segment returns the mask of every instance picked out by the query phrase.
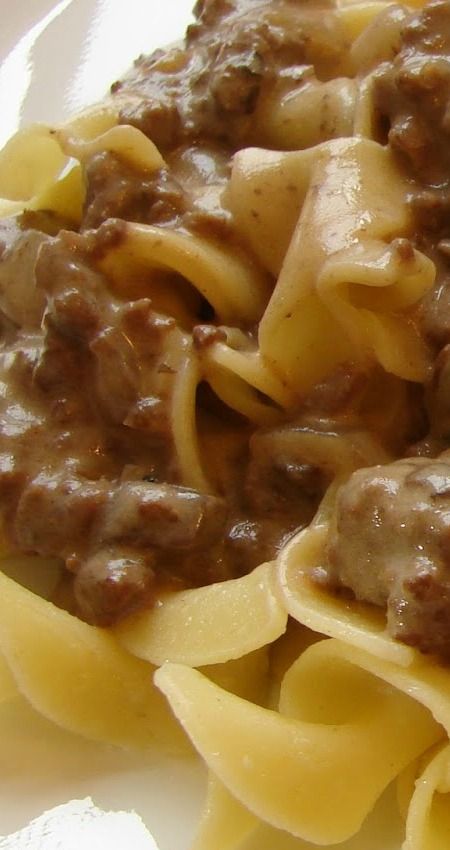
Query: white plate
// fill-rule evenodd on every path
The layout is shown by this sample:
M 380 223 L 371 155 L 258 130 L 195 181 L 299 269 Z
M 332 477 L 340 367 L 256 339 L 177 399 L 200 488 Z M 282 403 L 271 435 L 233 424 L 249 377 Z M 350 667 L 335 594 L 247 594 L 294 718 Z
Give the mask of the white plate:
M 135 57 L 182 37 L 193 0 L 36 0 L 0 0 L 0 147 L 20 125 L 36 121 L 55 122 L 101 98 L 115 79 L 129 67 Z M 92 796 L 97 805 L 105 809 L 135 809 L 153 834 L 161 850 L 186 850 L 200 809 L 205 774 L 199 765 L 154 755 L 146 759 L 92 743 L 58 729 L 40 717 L 20 699 L 0 707 L 0 724 L 3 731 L 0 760 L 0 835 L 16 831 L 45 810 L 70 799 Z
M 0 147 L 20 125 L 37 121 L 54 122 L 101 98 L 115 79 L 126 70 L 140 53 L 149 52 L 182 36 L 189 18 L 193 0 L 58 0 L 0 0 L 1 25 L 0 40 Z

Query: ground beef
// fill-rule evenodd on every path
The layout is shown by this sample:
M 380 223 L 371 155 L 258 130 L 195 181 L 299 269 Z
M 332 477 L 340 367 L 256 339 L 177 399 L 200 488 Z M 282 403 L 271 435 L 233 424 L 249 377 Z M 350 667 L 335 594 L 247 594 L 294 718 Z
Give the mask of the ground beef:
M 450 270 L 444 258 L 440 257 L 436 259 L 437 274 L 435 284 L 423 299 L 419 309 L 418 317 L 423 334 L 432 347 L 437 351 L 450 342 Z
M 166 169 L 162 169 L 151 175 L 143 175 L 109 152 L 95 154 L 90 160 L 86 169 L 86 177 L 87 189 L 82 226 L 85 230 L 95 228 L 110 218 L 119 218 L 130 221 L 148 223 L 176 222 L 186 208 L 183 190 L 170 175 Z
M 425 384 L 425 406 L 429 432 L 410 452 L 429 453 L 429 446 L 447 446 L 450 439 L 450 409 L 448 399 L 449 378 L 450 300 L 449 238 L 450 234 L 450 8 L 449 0 L 432 0 L 421 11 L 406 16 L 394 60 L 380 66 L 374 77 L 374 103 L 381 125 L 385 129 L 388 142 L 410 180 L 410 202 L 415 221 L 417 247 L 433 260 L 436 268 L 435 283 L 415 310 L 415 318 L 425 339 L 436 359 L 431 373 Z
M 124 239 L 126 222 L 108 219 L 96 229 L 78 233 L 62 230 L 54 237 L 16 227 L 5 230 L 4 264 L 0 266 L 4 307 L 0 356 L 0 377 L 9 391 L 0 398 L 0 497 L 9 543 L 22 551 L 60 558 L 73 578 L 64 602 L 72 611 L 89 622 L 105 626 L 149 604 L 162 587 L 199 585 L 240 575 L 274 556 L 289 534 L 311 519 L 327 480 L 318 469 L 309 470 L 287 441 L 281 465 L 274 458 L 281 435 L 269 434 L 261 437 L 264 457 L 263 470 L 255 442 L 250 463 L 247 455 L 231 486 L 220 487 L 217 496 L 182 486 L 172 433 L 171 402 L 177 371 L 167 365 L 165 357 L 182 332 L 174 318 L 156 311 L 147 296 L 147 282 L 133 284 L 133 294 L 118 292 L 101 265 L 106 252 Z M 260 486 L 273 507 L 274 496 L 268 496 L 277 465 L 281 485 L 289 480 L 294 501 L 280 500 L 274 512 L 256 492 Z M 197 346 L 207 345 L 206 337 L 222 338 L 219 327 L 199 324 L 194 335 Z M 180 172 L 187 166 L 184 154 L 178 156 Z M 271 454 L 272 473 L 267 472 L 267 449 Z M 32 263 L 19 264 L 23 250 Z M 14 301 L 17 286 L 23 301 Z M 188 303 L 192 309 L 192 293 L 187 293 Z M 249 426 L 240 424 L 245 435 Z
M 155 573 L 158 569 L 159 551 L 163 552 L 164 557 L 181 558 L 183 553 L 210 547 L 222 534 L 227 509 L 220 499 L 178 486 L 139 481 L 90 480 L 72 476 L 66 466 L 55 473 L 39 473 L 22 487 L 14 517 L 15 541 L 22 550 L 63 558 L 67 566 L 76 576 L 74 588 L 77 611 L 85 620 L 106 626 L 150 601 L 155 589 Z
M 144 552 L 138 549 L 114 546 L 100 549 L 84 561 L 75 575 L 69 601 L 74 600 L 76 612 L 88 622 L 106 627 L 129 615 L 146 607 L 151 607 L 154 598 L 156 581 L 154 568 L 155 557 L 151 550 Z
M 173 334 L 178 333 L 174 319 L 155 313 L 149 299 L 117 300 L 98 264 L 106 245 L 119 241 L 123 226 L 107 223 L 103 228 L 80 235 L 63 231 L 55 238 L 38 239 L 33 231 L 10 234 L 0 272 L 3 282 L 4 314 L 0 369 L 9 393 L 1 397 L 0 444 L 0 495 L 10 541 L 24 551 L 62 557 L 71 571 L 78 572 L 89 562 L 82 584 L 83 592 L 76 592 L 78 614 L 98 623 L 122 615 L 137 604 L 138 593 L 130 592 L 137 575 L 143 588 L 141 603 L 148 601 L 151 581 L 142 582 L 142 569 L 147 556 L 153 564 L 153 549 L 163 546 L 170 551 L 209 545 L 222 532 L 224 513 L 219 500 L 171 485 L 153 483 L 176 474 L 169 411 L 173 373 L 164 370 L 164 359 Z M 114 568 L 114 591 L 106 607 L 102 604 L 95 615 L 98 590 L 94 590 L 93 565 L 103 563 L 98 582 L 113 581 L 104 561 L 106 549 L 115 565 L 123 557 L 114 552 L 132 548 L 140 565 L 121 572 Z M 34 262 L 20 265 L 21 253 L 32 249 Z M 19 289 L 23 300 L 16 305 L 13 297 Z
M 277 0 L 215 0 L 196 4 L 196 22 L 189 27 L 184 45 L 142 57 L 136 63 L 134 70 L 124 79 L 113 86 L 113 95 L 120 107 L 122 121 L 133 124 L 146 133 L 164 152 L 186 140 L 213 139 L 234 150 L 251 141 L 255 118 L 266 97 L 276 90 L 291 90 L 301 84 L 302 75 L 299 70 L 306 65 L 314 66 L 318 75 L 325 75 L 346 52 L 348 45 L 338 19 L 332 14 L 333 3 L 325 1 L 318 3 L 293 3 Z
M 199 140 L 192 146 L 182 145 L 173 150 L 167 157 L 167 166 L 150 173 L 143 172 L 126 163 L 123 159 L 107 151 L 93 155 L 87 163 L 85 171 L 86 193 L 81 228 L 83 232 L 98 228 L 110 219 L 121 220 L 165 227 L 180 228 L 231 241 L 237 239 L 230 225 L 230 214 L 223 206 L 221 197 L 230 173 L 229 152 L 212 143 L 206 143 Z M 205 194 L 205 185 L 209 188 Z
M 433 0 L 418 15 L 414 15 L 403 30 L 400 50 L 393 62 L 381 69 L 376 78 L 374 88 L 375 105 L 381 118 L 389 127 L 388 137 L 390 145 L 401 154 L 407 164 L 423 183 L 431 186 L 448 185 L 450 170 L 450 128 L 449 117 L 450 95 L 450 3 L 446 0 Z
M 183 45 L 140 58 L 128 77 L 113 87 L 113 98 L 123 122 L 134 124 L 150 136 L 164 155 L 165 165 L 154 173 L 138 170 L 119 155 L 104 151 L 83 162 L 86 193 L 79 233 L 40 210 L 3 225 L 0 235 L 0 374 L 7 391 L 0 399 L 0 496 L 9 542 L 23 551 L 61 558 L 66 567 L 65 605 L 89 622 L 107 625 L 151 603 L 159 587 L 200 585 L 242 574 L 275 555 L 289 533 L 311 519 L 329 476 L 285 448 L 280 463 L 273 456 L 280 436 L 261 436 L 263 450 L 270 445 L 271 461 L 258 456 L 258 440 L 244 451 L 235 475 L 217 482 L 217 496 L 184 487 L 175 449 L 171 408 L 177 370 L 165 361 L 180 339 L 200 350 L 223 336 L 210 305 L 180 276 L 162 269 L 147 271 L 144 266 L 118 280 L 109 277 L 103 262 L 109 251 L 122 245 L 129 221 L 164 227 L 242 246 L 233 229 L 230 212 L 222 205 L 222 193 L 230 177 L 230 156 L 255 130 L 255 116 L 268 95 L 297 88 L 307 79 L 325 78 L 348 47 L 331 2 L 294 4 L 285 0 L 206 0 L 196 6 L 196 21 L 189 29 Z M 275 477 L 288 484 L 296 506 L 282 498 L 273 512 L 274 496 L 268 493 Z M 217 400 L 198 413 L 200 427 L 203 414 L 222 422 L 225 413 L 216 410 Z M 341 390 L 326 390 L 338 411 L 349 380 Z M 240 419 L 238 428 L 247 439 L 252 428 Z M 226 413 L 232 430 L 237 414 Z M 330 12 L 324 24 L 322 9 Z
M 316 571 L 314 578 L 332 587 L 350 589 L 356 598 L 387 608 L 388 629 L 394 637 L 423 651 L 450 657 L 450 456 L 448 452 L 435 459 L 420 457 L 400 460 L 391 464 L 356 471 L 338 493 L 336 517 L 328 544 L 328 560 L 326 568 Z
M 319 441 L 327 437 L 325 429 L 323 435 L 313 430 L 293 424 L 274 429 L 260 430 L 253 435 L 250 442 L 250 461 L 247 469 L 245 485 L 248 503 L 263 513 L 275 515 L 280 511 L 285 514 L 292 512 L 292 527 L 298 526 L 298 519 L 302 516 L 304 525 L 312 518 L 311 513 L 317 506 L 333 476 L 333 469 L 326 469 L 325 463 L 317 464 L 313 461 L 310 447 L 306 448 L 302 438 L 308 436 Z
M 0 225 L 0 498 L 6 536 L 20 550 L 60 558 L 65 565 L 65 606 L 89 622 L 107 625 L 151 603 L 161 588 L 195 586 L 242 575 L 276 554 L 294 532 L 308 524 L 335 475 L 400 454 L 418 455 L 376 471 L 357 472 L 341 491 L 325 579 L 331 586 L 346 585 L 360 598 L 388 607 L 392 633 L 426 651 L 447 652 L 443 608 L 446 597 L 446 456 L 434 461 L 433 456 L 450 442 L 449 368 L 450 322 L 448 317 L 449 187 L 450 2 L 435 0 L 417 14 L 399 7 L 386 11 L 390 37 L 382 44 L 383 25 L 375 21 L 349 54 L 348 31 L 333 0 L 199 0 L 184 43 L 139 59 L 128 76 L 113 86 L 112 99 L 123 123 L 131 123 L 148 135 L 161 150 L 165 165 L 155 172 L 138 170 L 121 155 L 106 151 L 83 161 L 86 195 L 79 232 L 47 211 L 30 211 Z M 283 146 L 283 133 L 274 142 L 269 119 L 275 105 L 294 103 L 309 91 L 322 90 L 322 116 L 311 144 L 351 132 L 358 80 L 350 77 L 353 67 L 376 69 L 372 79 L 380 139 L 389 144 L 408 175 L 417 233 L 407 236 L 439 266 L 436 285 L 411 317 L 437 355 L 432 377 L 425 390 L 383 373 L 380 367 L 343 363 L 286 412 L 266 406 L 277 425 L 261 428 L 226 408 L 202 382 L 196 396 L 196 415 L 201 451 L 216 432 L 217 444 L 204 461 L 214 494 L 186 488 L 175 446 L 172 402 L 178 371 L 166 353 L 192 345 L 200 360 L 230 332 L 219 325 L 212 306 L 179 274 L 137 262 L 125 275 L 108 266 L 109 251 L 121 247 L 133 221 L 228 244 L 257 264 L 224 203 L 233 152 L 244 146 Z M 321 84 L 336 80 L 345 107 L 342 121 L 327 120 L 330 90 Z M 254 348 L 258 328 L 238 327 L 242 338 Z M 380 397 L 389 409 L 379 414 Z

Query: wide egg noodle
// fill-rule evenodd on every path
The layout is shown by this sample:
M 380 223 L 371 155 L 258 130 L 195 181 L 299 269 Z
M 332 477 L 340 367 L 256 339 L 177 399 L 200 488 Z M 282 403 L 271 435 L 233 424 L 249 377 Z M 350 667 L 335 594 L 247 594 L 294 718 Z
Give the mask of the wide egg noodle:
M 364 3 L 359 0 L 338 0 L 338 14 L 346 30 L 348 38 L 352 46 L 358 39 L 370 26 L 373 21 L 380 17 L 387 7 L 392 6 L 392 0 L 367 0 Z M 423 5 L 424 0 L 415 3 L 414 1 L 408 5 Z
M 404 310 L 391 310 L 391 304 L 402 303 L 402 294 L 410 277 L 418 299 L 432 285 L 435 272 L 433 262 L 415 251 L 400 266 L 389 262 L 389 251 L 395 250 L 395 242 L 389 250 L 383 263 L 381 254 L 387 250 L 386 239 L 394 234 L 401 238 L 410 234 L 412 225 L 406 203 L 407 186 L 394 164 L 391 153 L 376 143 L 365 139 L 343 139 L 324 144 L 312 173 L 310 186 L 273 294 L 259 326 L 260 353 L 289 384 L 305 391 L 321 379 L 341 362 L 354 361 L 363 363 L 374 356 L 388 371 L 410 380 L 424 380 L 429 363 L 429 355 L 417 331 Z M 382 289 L 387 299 L 373 309 L 370 301 L 373 287 Z M 344 269 L 340 266 L 346 255 L 348 261 Z
M 103 137 L 117 124 L 118 117 L 115 110 L 110 107 L 100 105 L 86 111 L 59 129 L 54 129 L 45 125 L 36 124 L 18 131 L 4 147 L 0 153 L 0 215 L 4 217 L 18 214 L 26 210 L 46 210 L 56 213 L 76 226 L 80 223 L 85 190 L 81 165 L 69 150 L 65 150 L 63 140 L 67 136 L 77 140 L 79 147 L 98 136 Z
M 118 126 L 117 112 L 110 106 L 99 105 L 88 110 L 60 127 L 52 128 L 46 125 L 36 124 L 17 132 L 0 152 L 0 214 L 4 217 L 18 214 L 26 210 L 44 210 L 56 213 L 76 227 L 80 222 L 85 194 L 83 167 L 85 161 L 96 153 L 107 151 L 114 153 L 144 171 L 151 172 L 163 167 L 164 161 L 154 144 L 136 128 L 124 125 Z
M 314 569 L 319 569 L 324 563 L 325 546 L 328 534 L 328 522 L 316 522 L 302 532 L 289 543 L 278 559 L 278 567 L 280 586 L 290 615 L 316 632 L 343 640 L 405 666 L 410 664 L 414 656 L 414 650 L 394 640 L 387 634 L 385 614 L 376 607 L 335 596 L 331 594 L 310 579 L 309 574 Z
M 160 741 L 170 749 L 186 749 L 185 739 L 152 682 L 154 667 L 126 652 L 107 631 L 90 626 L 22 587 L 0 573 L 0 651 L 20 691 L 37 711 L 64 728 L 89 738 L 122 746 L 146 748 Z M 11 690 L 11 683 L 1 665 L 5 688 Z
M 212 489 L 205 473 L 201 457 L 197 431 L 196 410 L 196 396 L 198 385 L 201 379 L 201 372 L 198 358 L 188 337 L 178 333 L 178 346 L 172 353 L 172 364 L 166 356 L 165 362 L 172 374 L 165 372 L 160 377 L 162 383 L 170 381 L 173 374 L 172 400 L 170 410 L 170 418 L 177 461 L 181 477 L 185 485 L 204 491 Z
M 195 589 L 172 592 L 160 598 L 150 613 L 144 612 L 128 619 L 114 628 L 114 632 L 119 641 L 133 654 L 157 665 L 169 660 L 195 667 L 221 663 L 244 656 L 260 647 L 273 642 L 285 631 L 287 620 L 286 609 L 281 600 L 273 565 L 269 561 L 243 577 Z
M 440 850 L 447 845 L 450 828 L 450 746 L 446 745 L 433 755 L 421 775 L 416 779 L 415 788 L 410 804 L 406 824 L 406 838 L 402 850 Z
M 111 152 L 123 158 L 133 166 L 149 173 L 155 172 L 164 166 L 164 160 L 153 142 L 135 127 L 124 125 L 115 125 L 93 138 L 86 139 L 76 135 L 72 135 L 72 131 L 77 128 L 69 124 L 56 131 L 55 135 L 64 153 L 75 158 L 83 163 L 98 153 Z
M 260 823 L 259 819 L 234 798 L 214 773 L 209 772 L 206 796 L 204 807 L 193 842 L 188 850 L 236 850 L 250 835 L 256 831 Z
M 213 307 L 221 321 L 227 322 L 232 318 L 250 322 L 259 319 L 268 295 L 267 279 L 256 266 L 248 261 L 238 252 L 223 248 L 219 240 L 197 236 L 185 231 L 141 224 L 131 223 L 126 226 L 123 239 L 109 251 L 101 266 L 114 277 L 122 277 L 137 270 L 168 269 L 185 277 Z
M 321 845 L 327 850 L 399 850 L 404 832 L 404 823 L 397 811 L 394 789 L 391 785 L 381 797 L 357 834 L 348 840 L 330 845 Z M 277 829 L 268 825 L 258 819 L 255 826 L 235 847 L 239 850 L 317 850 L 318 845 L 293 836 L 286 832 Z M 210 850 L 211 846 L 217 846 L 211 843 L 198 846 L 194 845 L 190 850 Z M 220 842 L 220 836 L 216 831 L 214 838 Z M 236 800 L 232 812 L 236 812 Z M 241 823 L 245 816 L 241 814 Z
M 328 532 L 327 522 L 319 520 L 292 542 L 279 560 L 280 581 L 290 613 L 300 622 L 319 632 L 341 639 L 329 641 L 323 652 L 359 665 L 395 687 L 413 696 L 418 702 L 427 707 L 432 715 L 442 726 L 448 736 L 450 732 L 450 671 L 437 661 L 395 641 L 387 634 L 384 615 L 370 605 L 332 596 L 310 581 L 308 574 L 311 569 L 319 567 L 324 561 L 324 548 Z M 432 757 L 427 767 L 422 758 L 417 764 L 411 762 L 399 776 L 399 805 L 406 817 L 406 839 L 403 850 L 439 850 L 444 846 L 450 824 L 449 813 L 450 778 L 448 745 L 443 751 Z M 321 678 L 315 669 L 308 687 L 300 677 L 303 699 L 308 700 L 316 687 L 332 687 L 332 674 Z M 291 710 L 292 691 L 289 687 L 280 701 L 281 710 Z M 296 675 L 295 663 L 285 678 L 282 688 L 289 684 L 289 678 Z M 312 653 L 320 654 L 321 650 L 315 647 Z M 335 688 L 333 699 L 335 703 L 338 692 Z M 323 511 L 323 520 L 330 511 Z M 352 690 L 346 695 L 353 699 Z
M 216 356 L 218 346 L 214 345 L 206 351 L 206 355 L 203 359 L 203 374 L 210 387 L 222 402 L 243 416 L 249 421 L 257 425 L 266 426 L 275 425 L 281 422 L 283 418 L 283 412 L 273 404 L 262 401 L 257 390 L 235 372 L 222 365 Z M 228 360 L 230 349 L 226 349 L 224 359 Z M 243 357 L 239 365 L 248 365 Z
M 209 776 L 205 804 L 194 840 L 188 850 L 208 850 L 212 847 L 222 850 L 299 850 L 312 850 L 317 844 L 306 841 L 269 825 L 251 812 L 231 794 L 211 770 Z M 415 782 L 423 767 L 423 759 L 426 764 L 429 758 L 427 754 L 412 763 L 397 777 L 405 787 L 404 793 L 405 803 L 401 806 L 394 782 L 376 804 L 359 831 L 347 841 L 325 846 L 331 850 L 399 850 L 404 834 L 404 826 Z M 303 653 L 308 646 L 320 640 L 321 636 L 298 625 L 292 619 L 288 632 L 274 645 L 272 653 L 271 676 L 272 681 L 290 667 L 290 661 Z M 283 687 L 284 698 L 288 694 L 289 688 Z M 274 698 L 270 696 L 268 703 L 275 706 Z M 333 687 L 330 703 L 336 698 Z
M 200 822 L 199 830 L 188 850 L 209 850 L 213 847 L 217 850 L 317 850 L 318 845 L 293 836 L 286 832 L 270 826 L 254 816 L 231 796 L 215 776 L 210 773 L 205 807 Z M 404 834 L 404 822 L 398 812 L 394 787 L 390 786 L 377 803 L 358 833 L 347 841 L 322 846 L 328 850 L 399 850 Z
M 278 277 L 274 292 L 259 325 L 259 352 L 235 352 L 218 343 L 208 353 L 210 368 L 228 368 L 231 375 L 234 371 L 277 403 L 289 408 L 298 394 L 307 390 L 340 362 L 366 362 L 375 356 L 387 371 L 411 380 L 422 380 L 429 366 L 429 354 L 407 313 L 434 282 L 434 264 L 422 254 L 391 237 L 409 235 L 412 225 L 406 202 L 408 186 L 396 168 L 390 153 L 369 139 L 341 139 L 334 142 L 325 142 L 307 150 L 283 153 L 253 149 L 242 150 L 235 157 L 226 201 L 245 237 L 263 266 Z M 265 372 L 274 374 L 261 390 Z M 275 378 L 282 381 L 281 390 L 274 383 Z M 251 360 L 253 371 L 251 375 L 246 362 Z
M 279 274 L 307 194 L 314 165 L 323 150 L 323 145 L 312 149 L 284 152 L 267 150 L 259 148 L 247 148 L 237 152 L 234 157 L 230 181 L 225 194 L 225 200 L 232 213 L 240 231 L 245 237 L 263 266 L 275 276 Z
M 212 387 L 217 389 L 218 396 L 232 408 L 248 416 L 251 421 L 263 424 L 265 419 L 267 424 L 277 419 L 276 415 L 272 418 L 270 414 L 280 412 L 280 408 L 288 409 L 295 404 L 295 396 L 286 385 L 281 382 L 260 356 L 259 352 L 252 350 L 236 350 L 231 346 L 218 341 L 206 349 L 202 356 L 203 374 Z M 246 387 L 247 394 L 242 402 L 239 392 L 240 387 Z M 268 400 L 272 405 L 260 401 L 261 395 Z M 219 380 L 223 377 L 223 383 Z
M 37 710 L 63 728 L 96 740 L 142 748 L 159 741 L 170 749 L 186 748 L 184 738 L 167 711 L 165 703 L 150 681 L 155 668 L 125 652 L 109 633 L 88 625 L 0 574 L 2 617 L 0 636 L 0 701 L 22 693 Z M 265 651 L 259 650 L 226 664 L 217 662 L 205 667 L 205 674 L 229 690 L 256 701 L 264 701 L 268 684 L 268 666 Z M 58 636 L 64 635 L 65 641 L 57 640 Z
M 3 656 L 0 655 L 0 703 L 4 702 L 18 695 L 19 693 L 14 677 L 11 672 L 10 668 Z
M 48 128 L 40 125 L 35 125 L 16 134 L 0 152 L 0 214 L 4 217 L 19 214 L 25 209 L 34 210 L 46 209 L 55 212 L 74 224 L 79 223 L 84 195 L 81 168 L 64 155 L 56 139 L 51 136 Z
M 270 99 L 259 119 L 258 134 L 268 146 L 284 150 L 302 149 L 311 147 L 326 139 L 343 137 L 352 135 L 357 88 L 357 80 L 346 77 L 341 77 L 323 82 L 308 76 L 306 71 L 303 83 L 297 90 L 291 91 L 284 97 Z
M 152 683 L 155 666 L 127 653 L 111 633 L 84 623 L 0 573 L 1 601 L 0 652 L 0 700 L 4 701 L 20 693 L 27 698 L 34 708 L 63 728 L 95 740 L 142 749 L 155 744 L 162 744 L 169 750 L 187 750 L 187 740 L 167 709 L 166 703 Z M 235 651 L 236 660 L 226 661 L 217 636 L 200 631 L 199 605 L 191 605 L 192 631 L 199 648 L 201 642 L 196 632 L 200 633 L 206 645 L 203 651 L 197 650 L 197 660 L 204 662 L 204 674 L 227 690 L 258 703 L 265 703 L 268 691 L 268 665 L 267 650 L 263 648 L 246 653 L 242 643 L 240 652 Z M 286 627 L 286 613 L 276 600 L 274 581 L 266 570 L 267 604 L 263 608 L 264 575 L 260 568 L 255 573 L 253 584 L 260 585 L 261 607 L 258 615 L 262 623 L 268 615 L 267 629 L 272 628 L 271 640 Z M 164 648 L 168 658 L 180 656 L 180 641 L 177 655 L 174 639 L 171 647 L 167 642 Z M 224 607 L 232 599 L 225 586 L 221 589 Z M 250 638 L 250 627 L 256 625 L 254 620 L 247 625 L 247 645 Z M 262 643 L 263 637 L 254 635 L 253 645 Z M 242 595 L 243 600 L 249 609 L 248 595 Z M 171 603 L 181 608 L 176 597 Z M 238 635 L 234 637 L 235 645 L 239 643 Z
M 301 657 L 292 679 L 284 688 L 283 704 L 287 704 L 286 689 L 292 691 L 288 716 L 253 704 L 222 690 L 196 671 L 182 665 L 164 664 L 155 674 L 155 681 L 168 698 L 173 710 L 204 760 L 237 799 L 271 825 L 307 840 L 320 844 L 342 841 L 355 834 L 383 791 L 405 766 L 443 736 L 443 730 L 421 704 L 395 688 L 380 684 L 379 678 L 347 660 L 340 665 L 333 651 L 327 660 L 327 642 L 311 646 Z M 320 694 L 306 692 L 307 711 L 302 713 L 302 664 L 306 665 L 305 675 L 308 687 L 311 683 L 307 662 L 314 666 L 317 650 L 319 655 L 316 675 L 332 674 L 336 693 L 343 693 L 342 703 L 333 699 L 324 718 Z M 291 709 L 301 694 L 298 712 Z

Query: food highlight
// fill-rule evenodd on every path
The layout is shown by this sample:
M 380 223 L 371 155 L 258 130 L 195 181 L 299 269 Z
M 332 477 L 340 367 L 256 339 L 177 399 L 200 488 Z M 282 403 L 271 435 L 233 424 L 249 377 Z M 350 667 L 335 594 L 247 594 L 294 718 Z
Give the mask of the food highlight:
M 140 58 L 104 101 L 62 126 L 33 125 L 12 138 L 0 154 L 0 282 L 1 360 L 0 487 L 3 563 L 0 579 L 0 689 L 3 700 L 21 692 L 39 712 L 70 731 L 121 746 L 196 749 L 210 770 L 207 799 L 194 850 L 305 850 L 314 846 L 365 847 L 370 821 L 390 804 L 379 830 L 383 848 L 403 829 L 405 850 L 434 850 L 450 823 L 450 580 L 449 576 L 450 408 L 448 385 L 450 334 L 448 191 L 449 183 L 450 1 L 394 3 L 383 0 L 199 0 L 184 43 Z M 51 567 L 56 578 L 47 592 L 30 590 L 29 575 L 45 575 Z M 17 581 L 19 562 L 29 574 Z

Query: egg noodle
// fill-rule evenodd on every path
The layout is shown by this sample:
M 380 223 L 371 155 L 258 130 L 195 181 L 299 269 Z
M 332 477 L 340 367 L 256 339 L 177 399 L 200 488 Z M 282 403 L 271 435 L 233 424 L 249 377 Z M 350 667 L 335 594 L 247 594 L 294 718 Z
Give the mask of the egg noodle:
M 154 607 L 104 629 L 86 623 L 2 573 L 0 577 L 0 690 L 3 701 L 21 693 L 38 712 L 68 730 L 115 745 L 146 748 L 159 741 L 182 752 L 192 744 L 210 770 L 207 800 L 192 850 L 308 850 L 316 846 L 368 849 L 376 831 L 380 847 L 389 847 L 403 828 L 405 850 L 441 850 L 449 844 L 450 821 L 450 666 L 390 638 L 382 610 L 331 594 L 308 579 L 309 571 L 321 564 L 333 510 L 335 486 L 357 468 L 391 460 L 377 437 L 392 430 L 401 383 L 385 383 L 385 410 L 367 409 L 355 448 L 354 437 L 304 433 L 305 452 L 330 468 L 334 480 L 314 521 L 284 546 L 277 558 L 231 580 L 162 594 Z M 377 67 L 390 60 L 404 12 L 424 6 L 420 1 L 401 7 L 379 0 L 340 0 L 333 13 L 349 44 L 347 59 L 330 80 L 312 82 L 284 101 L 273 103 L 262 118 L 268 148 L 244 148 L 235 154 L 225 202 L 258 262 L 253 263 L 222 239 L 186 230 L 129 222 L 122 240 L 103 251 L 99 266 L 119 286 L 138 269 L 170 269 L 188 281 L 211 305 L 224 335 L 207 346 L 197 349 L 185 324 L 176 322 L 165 352 L 171 367 L 171 419 L 182 484 L 207 492 L 215 490 L 203 458 L 196 417 L 197 387 L 205 381 L 225 405 L 257 425 L 274 425 L 340 363 L 379 363 L 384 373 L 406 381 L 424 383 L 430 366 L 429 352 L 410 312 L 434 283 L 435 263 L 416 247 L 405 257 L 403 245 L 415 228 L 408 199 L 410 187 L 390 148 L 376 139 L 372 86 Z M 112 98 L 58 128 L 36 125 L 19 132 L 0 153 L 0 213 L 4 218 L 39 209 L 53 212 L 78 229 L 85 196 L 84 164 L 96 153 L 110 151 L 147 176 L 165 164 L 158 147 L 137 128 L 121 123 Z M 240 329 L 243 324 L 259 328 L 252 345 Z M 324 120 L 335 130 L 323 140 Z M 388 816 L 381 815 L 380 799 L 388 805 Z

